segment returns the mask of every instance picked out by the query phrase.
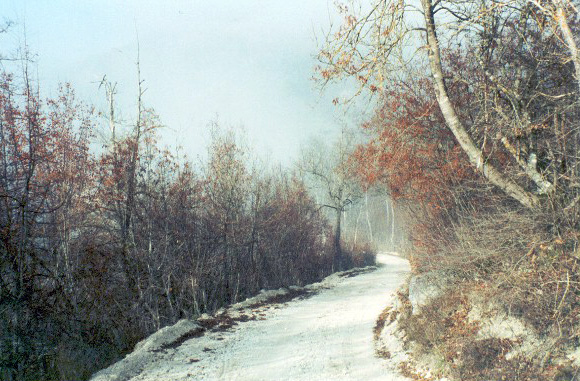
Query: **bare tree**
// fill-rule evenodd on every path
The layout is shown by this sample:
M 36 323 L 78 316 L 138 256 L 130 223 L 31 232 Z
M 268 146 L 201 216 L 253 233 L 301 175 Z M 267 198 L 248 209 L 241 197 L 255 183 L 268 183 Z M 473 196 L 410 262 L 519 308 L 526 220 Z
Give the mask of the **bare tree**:
M 349 158 L 353 150 L 354 140 L 353 135 L 344 130 L 338 139 L 330 147 L 320 141 L 313 141 L 308 148 L 303 150 L 299 168 L 306 176 L 311 185 L 321 196 L 320 207 L 334 210 L 334 264 L 335 270 L 342 269 L 343 263 L 341 241 L 341 226 L 343 212 L 362 197 L 362 191 L 349 162 Z

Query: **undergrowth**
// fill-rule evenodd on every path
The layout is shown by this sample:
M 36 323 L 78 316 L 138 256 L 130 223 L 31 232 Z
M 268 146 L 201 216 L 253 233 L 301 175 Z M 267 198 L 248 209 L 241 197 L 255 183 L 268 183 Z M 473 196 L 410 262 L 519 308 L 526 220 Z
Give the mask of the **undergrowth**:
M 441 243 L 438 254 L 429 253 L 429 258 L 421 258 L 422 252 L 415 253 L 415 272 L 442 270 L 453 275 L 453 286 L 421 307 L 420 311 L 412 311 L 407 295 L 400 293 L 401 305 L 398 318 L 398 326 L 404 333 L 405 344 L 411 352 L 413 360 L 399 366 L 401 373 L 415 380 L 429 380 L 431 376 L 444 376 L 452 380 L 568 381 L 580 379 L 580 370 L 567 356 L 580 345 L 580 280 L 578 269 L 580 264 L 579 233 L 574 227 L 564 228 L 559 223 L 557 231 L 546 215 L 541 213 L 497 211 L 485 215 L 479 214 L 473 218 L 461 217 L 460 222 L 447 231 L 453 237 Z M 522 337 L 483 337 L 479 334 L 483 321 L 490 317 L 485 314 L 469 314 L 475 308 L 516 319 L 539 341 L 534 350 L 522 349 Z M 421 371 L 426 363 L 430 367 L 429 377 Z

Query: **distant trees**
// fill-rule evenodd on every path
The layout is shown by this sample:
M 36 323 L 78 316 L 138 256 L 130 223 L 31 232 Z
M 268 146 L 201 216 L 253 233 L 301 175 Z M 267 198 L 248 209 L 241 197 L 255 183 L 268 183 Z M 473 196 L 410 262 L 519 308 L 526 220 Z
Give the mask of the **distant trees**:
M 355 248 L 367 245 L 372 248 L 383 251 L 395 251 L 399 250 L 404 242 L 404 231 L 401 230 L 402 225 L 402 221 L 399 221 L 394 211 L 392 199 L 385 191 L 384 187 L 380 185 L 365 190 L 364 195 L 364 202 L 357 202 L 343 212 L 343 221 L 341 225 L 342 231 L 341 235 L 345 244 L 343 246 L 352 250 Z

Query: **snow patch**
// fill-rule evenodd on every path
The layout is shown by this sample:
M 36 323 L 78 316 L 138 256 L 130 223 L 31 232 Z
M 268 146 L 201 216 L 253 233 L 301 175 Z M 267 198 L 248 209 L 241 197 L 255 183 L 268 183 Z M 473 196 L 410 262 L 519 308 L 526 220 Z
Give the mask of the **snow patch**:
M 477 335 L 477 339 L 508 339 L 517 344 L 505 357 L 508 360 L 521 355 L 531 359 L 543 351 L 543 342 L 534 334 L 532 329 L 525 324 L 522 320 L 502 312 L 500 308 L 491 306 L 482 306 L 474 303 L 468 315 L 469 321 L 477 321 L 481 325 Z
M 122 360 L 105 369 L 98 372 L 93 376 L 92 380 L 97 381 L 114 381 L 128 380 L 136 376 L 151 362 L 157 357 L 159 352 L 180 345 L 183 341 L 188 339 L 203 332 L 203 328 L 194 321 L 184 319 L 171 326 L 163 328 L 137 344 L 133 352 L 128 355 Z
M 414 310 L 411 310 L 410 306 L 404 304 L 403 300 L 410 297 L 410 283 L 414 277 L 412 277 L 404 284 L 399 288 L 397 294 L 405 295 L 402 300 L 398 295 L 393 295 L 393 303 L 387 307 L 389 313 L 386 317 L 384 326 L 375 342 L 375 347 L 378 355 L 384 358 L 390 370 L 399 373 L 402 366 L 406 364 L 411 366 L 412 369 L 420 379 L 430 379 L 436 381 L 451 381 L 446 378 L 433 378 L 433 370 L 440 368 L 440 360 L 437 356 L 429 354 L 425 354 L 418 358 L 414 354 L 412 342 L 410 348 L 405 342 L 405 334 L 403 330 L 399 328 L 399 320 L 411 313 L 417 313 L 421 306 L 426 304 L 428 301 L 437 296 L 442 292 L 439 288 L 429 288 L 432 283 L 432 279 L 428 276 L 422 278 L 421 282 L 426 279 L 428 280 L 427 286 L 417 287 L 418 281 L 415 285 L 415 291 L 428 289 L 435 290 L 433 294 L 428 295 L 422 300 L 415 299 L 417 303 Z
M 580 347 L 578 347 L 571 351 L 567 354 L 567 358 L 571 361 L 574 366 L 579 367 L 580 367 Z
M 378 354 L 382 355 L 385 359 L 388 366 L 392 371 L 398 372 L 399 364 L 410 360 L 410 354 L 404 347 L 403 334 L 398 327 L 396 315 L 401 309 L 402 307 L 400 300 L 393 294 L 393 305 L 389 306 L 390 312 L 386 319 L 385 324 L 375 342 L 375 348 Z

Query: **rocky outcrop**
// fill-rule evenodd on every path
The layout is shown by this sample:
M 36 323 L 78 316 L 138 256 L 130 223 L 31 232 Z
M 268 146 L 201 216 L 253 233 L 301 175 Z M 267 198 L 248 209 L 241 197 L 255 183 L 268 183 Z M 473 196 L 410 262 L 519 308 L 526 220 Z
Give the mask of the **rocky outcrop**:
M 434 299 L 440 296 L 448 289 L 453 286 L 457 278 L 449 272 L 438 270 L 411 276 L 408 286 L 408 298 L 411 304 L 413 314 L 420 312 L 422 306 L 429 304 Z

